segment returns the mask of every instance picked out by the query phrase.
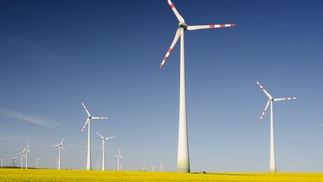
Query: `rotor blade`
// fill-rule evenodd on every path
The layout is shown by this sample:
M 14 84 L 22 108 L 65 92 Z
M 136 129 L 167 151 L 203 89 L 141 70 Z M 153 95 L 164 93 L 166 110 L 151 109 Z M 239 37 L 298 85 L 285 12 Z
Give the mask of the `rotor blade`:
M 84 103 L 82 101 L 82 105 L 87 113 L 89 117 L 91 116 Z
M 89 121 L 90 123 L 90 118 L 88 118 L 85 123 L 81 131 L 83 131 L 88 123 Z
M 201 25 L 189 26 L 188 25 L 187 30 L 193 30 L 208 29 L 219 28 L 232 27 L 237 25 L 235 24 L 213 24 L 211 25 Z
M 185 23 L 185 21 L 181 15 L 179 13 L 171 1 L 172 0 L 168 0 L 168 3 L 173 11 L 175 15 L 180 23 Z
M 105 140 L 108 140 L 114 138 L 114 136 L 109 137 L 103 139 Z
M 260 118 L 260 120 L 262 120 L 270 103 L 272 101 L 268 100 L 264 110 Z
M 276 101 L 289 100 L 296 100 L 296 97 L 292 97 L 290 98 L 275 98 L 272 100 Z
M 64 148 L 61 146 L 59 147 L 65 152 L 66 152 Z
M 34 156 L 29 149 L 27 151 L 33 156 Z
M 57 147 L 61 145 L 59 144 L 55 145 L 53 145 L 53 147 Z
M 264 88 L 256 79 L 256 82 L 258 85 L 263 91 L 265 93 L 269 99 L 272 99 L 272 97 Z
M 103 139 L 105 138 L 97 132 L 95 133 Z
M 91 117 L 91 119 L 108 119 L 108 117 Z
M 161 64 L 160 65 L 160 69 L 161 69 L 163 65 L 164 65 L 166 61 L 173 49 L 178 40 L 181 35 L 181 32 L 179 27 L 176 32 L 175 36 L 172 43 L 165 56 Z
M 64 140 L 64 138 L 62 138 L 62 140 L 60 144 L 61 146 Z

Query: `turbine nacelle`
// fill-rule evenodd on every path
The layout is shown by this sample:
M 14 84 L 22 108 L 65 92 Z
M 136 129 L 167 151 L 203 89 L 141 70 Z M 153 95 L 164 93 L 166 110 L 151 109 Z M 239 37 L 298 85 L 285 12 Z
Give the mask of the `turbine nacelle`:
M 187 30 L 188 26 L 184 21 L 183 23 L 179 23 L 179 27 L 185 29 L 183 30 Z

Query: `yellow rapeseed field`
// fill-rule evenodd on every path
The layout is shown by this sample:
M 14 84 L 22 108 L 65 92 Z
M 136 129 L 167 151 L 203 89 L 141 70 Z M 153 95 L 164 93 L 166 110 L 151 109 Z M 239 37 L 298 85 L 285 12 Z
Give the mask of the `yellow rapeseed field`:
M 225 173 L 208 173 L 204 174 L 198 173 L 193 173 L 187 174 L 172 172 L 146 172 L 124 171 L 97 171 L 75 170 L 60 170 L 62 171 L 54 170 L 30 169 L 0 169 L 0 181 L 9 182 L 46 181 L 82 182 L 105 181 L 114 181 L 121 182 L 128 181 L 132 182 L 149 181 L 190 181 L 194 182 L 199 181 L 230 182 L 279 182 L 323 182 L 323 173 L 253 173 L 235 173 L 231 172 Z

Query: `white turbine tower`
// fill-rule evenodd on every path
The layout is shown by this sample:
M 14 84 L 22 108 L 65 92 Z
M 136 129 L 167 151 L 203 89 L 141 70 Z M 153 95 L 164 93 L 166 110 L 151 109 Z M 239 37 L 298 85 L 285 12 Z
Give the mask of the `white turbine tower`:
M 39 158 L 34 157 L 36 161 L 36 168 L 38 168 L 38 161 L 41 159 Z
M 179 115 L 179 123 L 178 144 L 177 167 L 177 172 L 186 172 L 186 173 L 190 172 L 189 152 L 188 149 L 188 139 L 186 115 L 186 102 L 185 69 L 184 46 L 184 30 L 192 30 L 209 29 L 218 28 L 231 27 L 236 25 L 234 24 L 224 24 L 202 25 L 188 26 L 182 16 L 180 15 L 171 1 L 172 0 L 168 0 L 168 2 L 179 22 L 179 27 L 176 32 L 175 37 L 162 62 L 160 65 L 160 70 L 164 64 L 172 51 L 179 38 L 181 37 L 180 52 L 180 92 Z
M 14 156 L 16 157 L 11 157 L 12 161 L 13 168 L 14 167 L 16 167 L 17 163 L 17 159 L 18 155 Z
M 57 170 L 59 166 L 59 158 L 57 156 L 57 159 L 55 163 L 56 165 Z
M 120 153 L 121 151 L 119 147 L 119 150 L 116 156 L 114 157 L 117 157 L 117 171 L 120 171 L 121 169 L 121 165 L 123 164 L 125 159 L 124 159 Z M 121 164 L 120 162 L 120 158 L 124 160 L 123 161 Z
M 148 165 L 145 164 L 140 165 L 142 166 L 142 171 L 145 171 L 145 167 Z
M 273 98 L 264 88 L 257 80 L 256 82 L 258 85 L 268 97 L 268 100 L 264 110 L 260 118 L 260 120 L 262 120 L 264 116 L 269 105 L 270 105 L 270 111 L 271 109 L 270 118 L 270 172 L 275 172 L 277 171 L 276 168 L 275 154 L 274 143 L 274 129 L 273 112 L 273 102 L 276 101 L 293 100 L 297 99 L 295 98 L 297 97 L 285 98 Z
M 29 149 L 29 143 L 31 142 L 28 142 L 28 143 L 24 150 L 25 152 L 26 164 L 25 168 L 28 169 L 28 151 L 33 157 L 33 155 Z
M 81 131 L 83 131 L 85 128 L 87 124 L 88 128 L 88 140 L 87 157 L 87 170 L 91 170 L 92 169 L 91 162 L 91 134 L 90 129 L 91 119 L 109 119 L 106 117 L 92 117 L 91 115 L 84 104 L 83 102 L 82 104 L 88 116 L 86 121 Z
M 160 171 L 162 172 L 163 171 L 163 167 L 168 167 L 164 165 L 160 162 Z
M 102 136 L 102 135 L 97 132 L 96 133 L 97 135 L 101 137 L 102 141 L 102 146 L 101 144 L 102 152 L 102 170 L 105 170 L 105 157 L 104 159 L 105 153 L 104 154 L 105 147 L 105 140 L 108 140 L 115 137 L 113 136 L 111 136 L 106 138 Z
M 22 152 L 17 154 L 17 155 L 21 155 L 20 156 L 21 170 L 23 167 L 23 158 L 25 157 L 24 153 L 25 151 L 25 147 L 24 150 Z
M 0 159 L 0 163 L 1 169 L 3 167 L 3 163 L 5 159 Z
M 151 162 L 151 171 L 153 172 L 155 167 L 157 166 L 154 166 Z
M 99 159 L 95 165 L 97 166 L 97 171 L 101 165 L 100 164 Z
M 58 167 L 58 170 L 62 169 L 61 168 L 61 150 L 60 152 L 61 148 L 65 153 L 65 151 L 62 145 L 64 140 L 64 139 L 63 137 L 60 143 L 61 144 L 53 145 L 53 147 L 58 147 L 59 152 L 58 159 L 58 165 L 57 163 Z

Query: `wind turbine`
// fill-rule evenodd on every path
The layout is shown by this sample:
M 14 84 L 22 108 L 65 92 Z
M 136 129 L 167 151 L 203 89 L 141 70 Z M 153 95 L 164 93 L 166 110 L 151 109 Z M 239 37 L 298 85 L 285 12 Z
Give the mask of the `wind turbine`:
M 12 161 L 13 168 L 14 167 L 16 167 L 17 161 L 17 159 L 18 155 L 14 156 L 16 157 L 11 157 Z
M 151 171 L 153 172 L 155 167 L 157 166 L 154 166 L 151 162 Z
M 148 165 L 145 164 L 140 165 L 142 166 L 142 171 L 145 171 L 145 167 Z
M 64 139 L 63 137 L 60 143 L 61 144 L 53 145 L 53 147 L 58 147 L 59 152 L 58 161 L 58 165 L 57 163 L 58 167 L 58 170 L 62 169 L 61 168 L 61 162 L 60 158 L 61 160 L 60 153 L 61 153 L 60 150 L 61 149 L 65 152 L 64 148 L 62 146 Z
M 164 64 L 172 51 L 179 38 L 181 37 L 180 58 L 180 92 L 179 115 L 179 123 L 178 144 L 177 167 L 177 172 L 184 172 L 189 173 L 190 171 L 189 153 L 188 148 L 188 139 L 186 113 L 186 97 L 185 74 L 185 69 L 184 46 L 184 30 L 194 30 L 207 29 L 220 28 L 236 26 L 236 24 L 222 24 L 202 25 L 188 26 L 182 16 L 180 15 L 171 1 L 172 0 L 168 0 L 168 3 L 173 11 L 179 22 L 179 26 L 175 35 L 174 39 L 163 60 L 160 66 L 160 70 Z
M 0 159 L 0 161 L 1 169 L 3 167 L 3 163 L 5 159 Z
M 36 158 L 35 156 L 36 164 L 36 168 L 38 168 L 38 162 L 40 159 L 41 158 Z
M 20 156 L 21 170 L 23 167 L 23 157 L 25 157 L 24 153 L 25 151 L 25 147 L 24 149 L 21 153 L 16 154 L 18 155 L 19 154 Z
M 97 168 L 97 171 L 99 169 L 100 165 L 99 159 L 96 164 Z
M 25 156 L 26 160 L 26 167 L 24 168 L 28 169 L 28 164 L 27 166 L 28 158 L 28 151 L 33 157 L 33 155 L 29 149 L 29 143 L 31 142 L 28 142 L 28 143 L 24 150 L 26 152 Z
M 59 166 L 59 158 L 57 156 L 57 159 L 55 163 L 56 164 L 56 168 L 60 167 Z
M 276 164 L 275 157 L 274 140 L 274 129 L 273 112 L 273 102 L 276 101 L 293 100 L 297 99 L 295 98 L 297 97 L 285 98 L 273 98 L 264 88 L 257 80 L 256 82 L 258 85 L 268 97 L 268 100 L 264 110 L 260 118 L 260 120 L 262 120 L 266 112 L 269 105 L 270 105 L 270 112 L 271 110 L 270 117 L 270 172 L 276 172 Z
M 123 161 L 125 160 L 120 153 L 121 152 L 119 147 L 119 150 L 116 156 L 114 157 L 117 157 L 117 170 L 118 172 L 121 168 L 120 169 L 121 165 L 125 162 L 122 162 L 120 165 L 120 158 L 124 160 Z
M 87 158 L 87 170 L 91 170 L 92 169 L 91 162 L 91 138 L 90 127 L 91 119 L 109 119 L 106 117 L 92 117 L 88 110 L 87 109 L 84 103 L 82 101 L 82 106 L 83 106 L 88 116 L 86 121 L 81 131 L 83 131 L 85 128 L 87 124 L 88 128 L 88 141 Z
M 105 147 L 105 140 L 110 140 L 108 139 L 114 138 L 114 136 L 108 137 L 106 138 L 101 135 L 97 132 L 95 133 L 102 138 L 102 147 L 101 145 L 102 151 L 102 170 L 105 170 L 105 160 L 104 155 L 105 157 L 104 153 L 105 155 L 104 151 Z
M 160 171 L 162 172 L 163 171 L 163 167 L 168 167 L 164 165 L 160 162 Z

